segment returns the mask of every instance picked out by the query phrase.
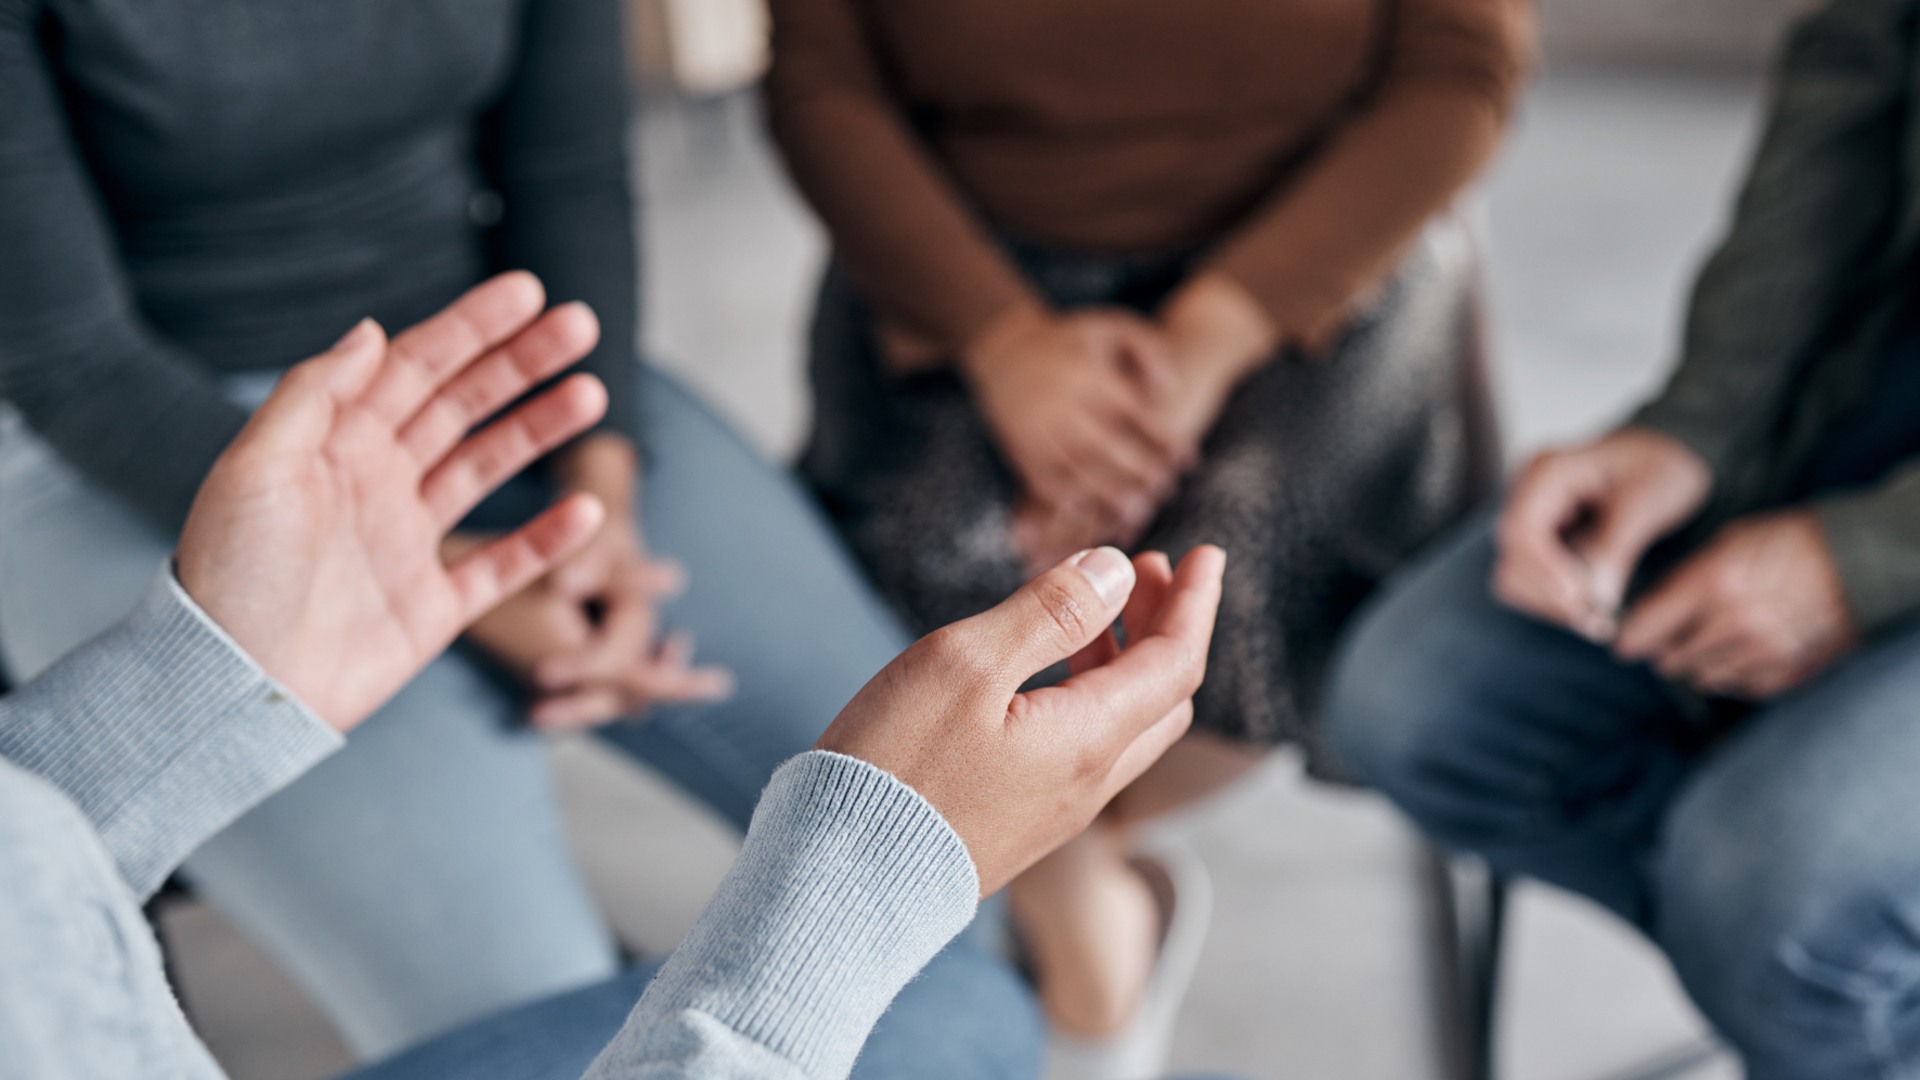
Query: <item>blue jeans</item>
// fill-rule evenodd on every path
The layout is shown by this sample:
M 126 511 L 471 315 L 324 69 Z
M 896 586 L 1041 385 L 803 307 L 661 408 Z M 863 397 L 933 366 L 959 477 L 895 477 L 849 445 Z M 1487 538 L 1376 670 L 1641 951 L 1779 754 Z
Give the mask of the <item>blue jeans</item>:
M 1443 845 L 1481 854 L 1506 872 L 1534 876 L 1590 897 L 1637 925 L 1665 950 L 1690 995 L 1743 1056 L 1750 1080 L 1843 1080 L 1915 1075 L 1920 1069 L 1920 628 L 1890 634 L 1860 649 L 1815 681 L 1750 713 L 1726 736 L 1712 739 L 1647 668 L 1623 666 L 1598 646 L 1504 608 L 1488 592 L 1495 550 L 1484 523 L 1459 535 L 1378 596 L 1341 652 L 1327 706 L 1329 737 L 1347 767 L 1389 796 Z
M 525 728 L 516 693 L 457 650 L 438 660 L 354 734 L 348 747 L 205 845 L 183 869 L 201 897 L 239 925 L 299 981 L 357 1051 L 380 1056 L 470 1020 L 615 976 L 619 952 L 567 849 L 542 739 Z M 734 669 L 739 692 L 722 706 L 669 711 L 602 734 L 741 827 L 777 763 L 807 747 L 857 689 L 907 642 L 804 494 L 673 382 L 651 373 L 645 381 L 650 460 L 641 513 L 651 544 L 689 567 L 692 588 L 662 616 L 696 635 L 701 657 Z M 119 618 L 138 599 L 173 543 L 88 483 L 16 422 L 0 433 L 0 652 L 15 679 L 30 677 Z M 947 1016 L 956 1004 L 913 985 L 896 1007 Z
M 980 1080 L 1011 1080 L 1036 1074 L 1043 1030 L 1027 991 L 1004 965 L 989 958 L 964 936 L 936 957 L 914 983 L 924 997 L 946 1000 L 953 1007 L 946 1014 L 895 1007 L 882 1017 L 853 1071 L 851 1080 L 904 1080 L 932 1075 Z M 596 985 L 480 1021 L 388 1060 L 350 1074 L 340 1080 L 576 1080 L 624 1022 L 656 968 L 650 965 Z

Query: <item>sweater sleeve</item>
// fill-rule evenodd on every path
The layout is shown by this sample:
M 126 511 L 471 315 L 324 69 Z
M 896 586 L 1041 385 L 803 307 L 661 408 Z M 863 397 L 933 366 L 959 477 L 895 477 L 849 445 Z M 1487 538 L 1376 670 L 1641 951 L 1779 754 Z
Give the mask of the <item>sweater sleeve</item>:
M 18 409 L 32 428 L 80 471 L 140 511 L 169 537 L 178 532 L 206 470 L 244 423 L 245 413 L 223 397 L 213 378 L 194 359 L 161 337 L 139 313 L 120 263 L 107 211 L 75 144 L 46 53 L 43 12 L 36 0 L 0 0 L 0 206 L 0 395 Z
M 1920 463 L 1911 463 L 1871 488 L 1841 492 L 1816 499 L 1811 506 L 1826 539 L 1853 620 L 1862 633 L 1875 633 L 1920 613 Z
M 1860 273 L 1891 235 L 1908 173 L 1901 156 L 1911 99 L 1915 4 L 1888 0 L 1838 0 L 1804 19 L 1791 33 L 1779 64 L 1767 128 L 1737 204 L 1731 228 L 1696 280 L 1689 308 L 1680 363 L 1661 395 L 1639 412 L 1634 422 L 1668 433 L 1697 451 L 1721 481 L 1742 462 L 1763 458 L 1787 398 L 1797 383 L 1798 367 L 1860 280 Z
M 155 891 L 182 859 L 215 833 L 341 746 L 341 738 L 268 677 L 180 588 L 170 570 L 163 570 L 134 614 L 99 638 L 77 650 L 0 702 L 0 756 L 44 778 L 65 793 L 88 818 L 135 895 L 143 899 Z
M 502 98 L 482 122 L 482 157 L 489 181 L 501 199 L 501 217 L 490 236 L 495 270 L 529 269 L 543 280 L 551 302 L 585 301 L 601 323 L 601 341 L 577 368 L 594 374 L 609 388 L 609 410 L 597 428 L 640 441 L 638 398 L 639 275 L 636 216 L 628 150 L 630 82 L 626 72 L 620 0 L 529 0 L 523 18 L 520 56 Z
M 1394 23 L 1385 41 L 1375 89 L 1345 120 L 1330 131 L 1313 157 L 1215 252 L 1210 264 L 1240 284 L 1262 305 L 1286 341 L 1315 341 L 1343 320 L 1355 296 L 1388 272 L 1430 219 L 1446 208 L 1484 165 L 1496 147 L 1531 60 L 1533 21 L 1527 0 L 1400 0 L 1385 7 Z
M 777 770 L 755 813 L 741 855 L 689 934 L 648 987 L 623 1029 L 589 1069 L 588 1080 L 831 1080 L 848 1074 L 871 1029 L 899 991 L 974 917 L 980 887 L 970 855 L 944 818 L 910 787 L 879 768 L 847 756 L 813 750 Z
M 855 0 L 772 0 L 773 59 L 766 90 L 771 129 L 792 177 L 831 232 L 837 255 L 863 294 L 933 343 L 956 351 L 997 316 L 1020 304 L 1041 302 L 1028 283 L 991 240 L 986 229 L 913 132 L 884 74 Z

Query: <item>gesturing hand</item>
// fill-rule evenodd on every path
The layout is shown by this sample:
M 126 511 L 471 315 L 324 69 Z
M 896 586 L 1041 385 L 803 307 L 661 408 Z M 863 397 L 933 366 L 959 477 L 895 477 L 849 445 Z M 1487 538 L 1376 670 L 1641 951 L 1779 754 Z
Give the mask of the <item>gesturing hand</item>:
M 1629 661 L 1650 661 L 1664 677 L 1690 684 L 1707 693 L 1753 700 L 1768 698 L 1805 682 L 1859 641 L 1847 609 L 1842 587 L 1818 522 L 1806 511 L 1789 511 L 1733 522 L 1632 608 L 1617 641 L 1617 654 Z
M 1497 526 L 1498 559 L 1492 584 L 1497 597 L 1515 608 L 1598 641 L 1610 641 L 1618 629 L 1618 610 L 1634 570 L 1649 546 L 1697 513 L 1709 493 L 1712 478 L 1702 459 L 1678 441 L 1649 429 L 1626 428 L 1583 446 L 1540 454 L 1522 470 Z
M 1036 311 L 1015 312 L 994 324 L 961 356 L 960 367 L 1000 448 L 1028 497 L 1068 518 L 1084 519 L 1099 538 L 1126 542 L 1150 521 L 1174 486 L 1186 459 L 1152 417 L 1151 400 L 1167 362 L 1158 333 L 1145 321 L 1124 311 L 1099 309 L 1060 314 Z
M 1163 555 L 1149 554 L 1130 561 L 1112 547 L 1083 552 L 1035 579 L 999 606 L 922 638 L 875 677 L 831 724 L 817 745 L 876 764 L 912 787 L 938 809 L 964 841 L 977 869 L 984 895 L 997 890 L 1025 868 L 1085 828 L 1112 797 L 1136 778 L 1187 730 L 1192 718 L 1191 701 L 1205 670 L 1225 559 L 1218 547 L 1195 548 L 1174 574 Z M 1071 657 L 1075 674 L 1059 685 L 1021 693 L 1020 687 L 1030 676 Z M 1109 629 L 1123 611 L 1127 642 L 1121 648 Z
M 390 341 L 372 322 L 362 323 L 329 352 L 293 368 L 212 469 L 195 502 L 176 553 L 178 579 L 190 595 L 266 671 L 335 728 L 346 731 L 394 693 L 475 619 L 587 541 L 605 516 L 597 501 L 582 495 L 563 500 L 522 528 L 443 566 L 439 545 L 450 529 L 487 493 L 541 455 L 588 427 L 606 410 L 606 390 L 588 375 L 570 377 L 476 433 L 470 428 L 590 351 L 599 331 L 591 312 L 575 303 L 542 314 L 544 291 L 531 275 L 513 272 L 480 285 L 435 317 Z

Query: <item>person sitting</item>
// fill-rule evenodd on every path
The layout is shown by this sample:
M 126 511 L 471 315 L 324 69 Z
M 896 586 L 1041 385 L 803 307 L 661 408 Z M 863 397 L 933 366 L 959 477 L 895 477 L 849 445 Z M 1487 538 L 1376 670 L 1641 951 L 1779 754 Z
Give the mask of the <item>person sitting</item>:
M 774 0 L 767 104 L 773 133 L 792 176 L 829 231 L 835 259 L 819 298 L 811 342 L 816 422 L 801 467 L 889 597 L 919 631 L 977 612 L 1068 552 L 1102 542 L 1179 552 L 1215 540 L 1236 553 L 1211 671 L 1198 703 L 1198 731 L 1074 845 L 1012 889 L 1012 909 L 1061 1048 L 1097 1071 L 1141 1072 L 1172 1013 L 1172 957 L 1156 962 L 1166 911 L 1164 871 L 1133 857 L 1128 828 L 1221 786 L 1277 743 L 1318 744 L 1311 723 L 1333 633 L 1374 583 L 1467 511 L 1474 484 L 1464 448 L 1460 364 L 1468 281 L 1439 235 L 1421 239 L 1495 150 L 1528 59 L 1530 18 L 1523 0 L 1413 0 L 1398 4 L 1015 2 L 895 5 L 856 0 Z M 1126 1051 L 1110 1041 L 1137 1018 Z
M 1775 74 L 1770 117 L 1727 235 L 1696 281 L 1679 366 L 1663 392 L 1615 432 L 1538 457 L 1521 472 L 1496 523 L 1468 528 L 1392 586 L 1357 626 L 1338 663 L 1328 698 L 1329 735 L 1340 756 L 1443 844 L 1580 893 L 1638 927 L 1664 950 L 1688 993 L 1742 1057 L 1751 1079 L 1884 1077 L 1920 1068 L 1920 837 L 1913 776 L 1920 770 L 1920 628 L 1920 214 L 1911 168 L 1920 150 L 1920 4 L 1910 0 L 1833 0 L 1794 28 Z
M 39 1080 L 135 1075 L 217 1080 L 221 1073 L 176 1007 L 138 905 L 189 851 L 318 761 L 486 611 L 590 544 L 608 509 L 589 493 L 572 493 L 514 532 L 443 562 L 443 539 L 492 487 L 590 425 L 607 407 L 606 389 L 589 375 L 566 379 L 477 431 L 472 428 L 592 347 L 592 321 L 578 304 L 539 315 L 539 295 L 514 278 L 477 289 L 447 313 L 392 341 L 364 321 L 327 353 L 293 369 L 214 464 L 185 524 L 178 549 L 132 615 L 0 703 L 0 980 L 0 1077 Z M 1174 570 L 1164 557 L 1095 549 L 1069 559 L 991 611 L 920 640 L 868 683 L 810 750 L 778 769 L 723 886 L 588 1073 L 592 1078 L 846 1077 L 875 1023 L 901 989 L 972 920 L 978 901 L 1077 831 L 1189 728 L 1220 593 L 1223 553 L 1202 547 Z M 1058 687 L 1022 692 L 1030 674 L 1071 658 L 1076 674 Z
M 358 1055 L 381 1056 L 455 1024 L 616 974 L 624 952 L 567 847 L 543 732 L 582 730 L 652 767 L 730 825 L 743 829 L 776 764 L 809 747 L 843 703 L 910 640 L 798 483 L 759 455 L 678 383 L 639 361 L 639 290 L 620 0 L 351 0 L 260 9 L 250 0 L 103 6 L 77 0 L 0 0 L 0 555 L 0 660 L 13 683 L 27 680 L 114 623 L 141 598 L 154 564 L 174 547 L 195 489 L 289 359 L 315 353 L 363 314 L 395 327 L 414 325 L 483 280 L 514 268 L 534 272 L 556 299 L 589 302 L 606 332 L 582 363 L 609 388 L 607 416 L 480 507 L 448 545 L 464 550 L 520 523 L 553 492 L 593 492 L 610 511 L 594 544 L 478 621 L 347 747 L 190 855 L 181 876 L 290 975 Z M 435 899 L 413 908 L 384 903 L 397 876 Z M 950 1023 L 954 1004 L 940 1000 L 925 1015 Z M 962 1075 L 975 1043 L 952 1043 Z M 951 1059 L 934 1051 L 921 1059 L 937 1075 Z

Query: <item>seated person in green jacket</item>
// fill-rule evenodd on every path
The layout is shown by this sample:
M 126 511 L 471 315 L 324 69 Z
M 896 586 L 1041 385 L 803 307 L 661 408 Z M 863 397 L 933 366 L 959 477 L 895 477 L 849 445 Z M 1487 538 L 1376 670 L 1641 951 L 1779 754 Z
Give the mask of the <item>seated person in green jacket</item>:
M 1920 1071 L 1920 623 L 1920 184 L 1920 1 L 1834 0 L 1797 26 L 1781 59 L 1767 131 L 1726 238 L 1697 281 L 1678 370 L 1663 393 L 1612 434 L 1539 457 L 1521 473 L 1498 519 L 1444 545 L 1375 604 L 1343 651 L 1327 719 L 1350 769 L 1391 796 L 1441 843 L 1581 893 L 1634 923 L 1664 949 L 1693 999 L 1743 1057 L 1752 1080 L 1881 1078 Z

